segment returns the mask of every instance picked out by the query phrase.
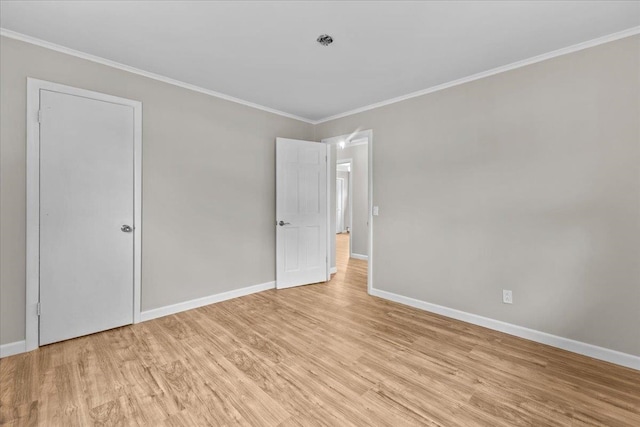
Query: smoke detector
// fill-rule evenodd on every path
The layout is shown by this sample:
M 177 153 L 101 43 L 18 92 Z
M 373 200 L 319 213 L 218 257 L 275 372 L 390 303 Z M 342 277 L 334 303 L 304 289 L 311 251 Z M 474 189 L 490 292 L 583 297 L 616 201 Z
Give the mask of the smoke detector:
M 327 46 L 333 43 L 333 39 L 330 35 L 324 34 L 318 36 L 317 41 L 320 44 L 324 46 Z

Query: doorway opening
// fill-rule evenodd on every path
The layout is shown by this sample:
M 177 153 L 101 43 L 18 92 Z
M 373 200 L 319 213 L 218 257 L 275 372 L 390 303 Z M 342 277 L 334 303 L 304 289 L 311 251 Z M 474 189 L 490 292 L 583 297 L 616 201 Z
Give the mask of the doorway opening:
M 366 262 L 368 292 L 372 286 L 372 212 L 372 130 L 366 130 L 321 140 L 330 146 L 329 174 L 329 223 L 328 244 L 330 248 L 330 258 L 331 274 L 337 273 L 358 263 Z
M 353 204 L 351 202 L 352 195 L 351 166 L 351 159 L 338 159 L 336 167 L 336 234 L 350 233 L 351 229 L 352 219 L 352 208 Z

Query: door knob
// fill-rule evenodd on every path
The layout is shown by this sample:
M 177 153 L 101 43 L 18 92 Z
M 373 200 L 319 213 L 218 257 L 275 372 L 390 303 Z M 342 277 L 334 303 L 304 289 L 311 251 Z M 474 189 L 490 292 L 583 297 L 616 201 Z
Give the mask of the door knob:
M 127 232 L 125 233 L 132 232 L 132 230 L 133 230 L 131 226 L 127 225 L 122 225 L 121 230 L 123 232 Z
M 290 225 L 290 223 L 289 222 L 285 222 L 281 220 L 282 221 L 279 221 L 278 225 L 282 226 L 286 225 Z

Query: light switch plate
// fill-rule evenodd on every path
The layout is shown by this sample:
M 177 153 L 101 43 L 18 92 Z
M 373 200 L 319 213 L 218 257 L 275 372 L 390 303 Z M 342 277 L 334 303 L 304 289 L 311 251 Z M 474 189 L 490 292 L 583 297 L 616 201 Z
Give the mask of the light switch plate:
M 373 214 L 374 216 L 378 216 L 379 212 L 379 207 L 377 206 L 373 206 Z

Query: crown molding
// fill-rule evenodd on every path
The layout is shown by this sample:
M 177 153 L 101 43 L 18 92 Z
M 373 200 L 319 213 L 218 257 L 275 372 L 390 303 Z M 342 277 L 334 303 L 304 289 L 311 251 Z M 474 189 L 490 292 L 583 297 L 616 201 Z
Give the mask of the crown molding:
M 568 54 L 635 35 L 640 34 L 640 26 L 636 26 L 625 30 L 556 50 L 485 71 L 445 83 L 422 90 L 354 109 L 311 122 L 315 125 L 367 111 L 439 91 L 456 86 L 502 73 Z
M 625 30 L 556 50 L 468 76 L 408 94 L 382 101 L 317 120 L 313 120 L 247 101 L 194 85 L 113 61 L 97 56 L 85 53 L 7 29 L 0 28 L 0 35 L 56 51 L 118 69 L 197 92 L 296 120 L 315 125 L 327 122 L 396 103 L 488 77 L 589 48 L 628 37 L 640 34 L 640 25 Z
M 143 70 L 120 63 L 101 57 L 79 51 L 4 28 L 0 28 L 0 36 L 3 36 L 49 49 L 93 62 L 97 63 L 159 81 L 218 98 L 274 114 L 308 123 L 313 124 L 312 120 L 241 99 L 184 82 L 164 76 Z

